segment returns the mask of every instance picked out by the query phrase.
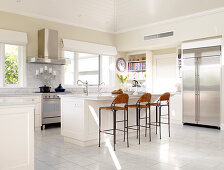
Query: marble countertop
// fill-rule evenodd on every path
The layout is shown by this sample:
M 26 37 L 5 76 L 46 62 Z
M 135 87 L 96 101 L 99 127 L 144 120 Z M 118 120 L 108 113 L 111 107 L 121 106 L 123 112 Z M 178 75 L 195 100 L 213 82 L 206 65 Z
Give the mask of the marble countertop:
M 110 93 L 106 93 L 101 95 L 93 94 L 89 94 L 88 96 L 84 94 L 72 94 L 62 95 L 58 95 L 62 98 L 66 98 L 69 97 L 82 99 L 89 100 L 110 100 L 114 99 L 117 95 L 113 95 Z M 142 95 L 129 95 L 129 99 L 135 99 L 140 97 Z M 161 95 L 161 93 L 152 93 L 151 92 L 152 96 L 157 97 Z M 173 94 L 175 93 L 171 93 L 171 96 L 175 95 Z
M 35 105 L 35 102 L 33 101 L 28 101 L 24 99 L 20 98 L 20 99 L 4 98 L 0 98 L 0 106 L 8 106 L 23 105 Z
M 39 96 L 43 94 L 41 93 L 0 93 L 0 97 L 3 96 L 20 96 L 18 95 L 27 96 Z

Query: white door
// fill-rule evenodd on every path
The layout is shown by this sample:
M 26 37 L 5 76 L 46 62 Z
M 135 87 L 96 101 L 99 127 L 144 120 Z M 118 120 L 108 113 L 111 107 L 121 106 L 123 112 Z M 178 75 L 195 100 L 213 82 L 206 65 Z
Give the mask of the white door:
M 176 55 L 174 52 L 173 54 L 169 54 L 157 55 L 153 56 L 153 92 L 156 93 L 172 92 L 176 90 L 175 85 L 177 80 L 176 71 L 177 66 Z

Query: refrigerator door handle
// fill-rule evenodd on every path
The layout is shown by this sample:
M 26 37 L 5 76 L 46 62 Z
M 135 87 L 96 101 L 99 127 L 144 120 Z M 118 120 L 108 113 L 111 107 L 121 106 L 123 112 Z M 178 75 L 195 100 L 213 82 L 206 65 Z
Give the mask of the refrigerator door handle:
M 197 94 L 198 98 L 198 101 L 197 99 L 198 103 L 197 105 L 198 107 L 198 112 L 197 113 L 198 117 L 198 121 L 200 121 L 200 77 L 198 74 L 198 96 Z
M 195 108 L 195 122 L 198 123 L 198 60 L 196 57 L 195 62 L 195 97 L 196 95 L 195 100 L 195 105 L 196 103 Z

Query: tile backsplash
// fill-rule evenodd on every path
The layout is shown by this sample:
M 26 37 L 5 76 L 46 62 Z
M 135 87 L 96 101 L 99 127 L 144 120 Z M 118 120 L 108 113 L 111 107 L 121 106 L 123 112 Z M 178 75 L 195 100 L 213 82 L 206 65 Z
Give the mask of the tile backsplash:
M 51 91 L 55 91 L 54 90 L 60 83 L 61 85 L 67 89 L 65 90 L 74 93 L 83 93 L 83 88 L 85 87 L 66 88 L 66 86 L 65 87 L 62 82 L 63 78 L 63 70 L 64 66 L 60 65 L 44 64 L 27 63 L 27 74 L 26 72 L 27 80 L 27 87 L 21 88 L 0 88 L 0 94 L 3 93 L 26 93 L 39 92 L 39 87 L 44 85 L 44 84 L 36 75 L 36 70 L 40 70 L 40 68 L 45 68 L 46 65 L 49 68 L 47 69 L 52 68 L 53 71 L 56 71 L 56 76 L 51 82 Z M 106 93 L 110 92 L 109 93 L 113 90 L 114 90 L 113 87 L 103 87 L 101 90 L 101 92 Z M 98 93 L 98 88 L 96 87 L 89 87 L 89 93 Z
M 43 64 L 27 63 L 27 87 L 30 88 L 37 88 L 41 86 L 45 85 L 36 75 L 36 70 L 40 70 L 40 68 L 43 68 L 44 70 L 45 66 L 46 66 L 53 69 L 53 71 L 56 71 L 56 75 L 54 79 L 51 82 L 51 86 L 52 88 L 56 88 L 61 82 L 62 84 L 62 72 L 63 66 L 61 65 L 44 64 Z

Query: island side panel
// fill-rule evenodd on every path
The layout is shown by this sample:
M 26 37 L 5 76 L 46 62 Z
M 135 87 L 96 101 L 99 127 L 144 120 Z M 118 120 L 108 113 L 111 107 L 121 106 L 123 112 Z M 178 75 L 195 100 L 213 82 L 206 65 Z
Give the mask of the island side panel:
M 61 132 L 62 136 L 64 136 L 65 141 L 71 142 L 77 144 L 82 145 L 82 142 L 85 141 L 84 119 L 84 100 L 82 99 L 70 97 L 62 97 L 61 100 Z
M 34 105 L 12 105 L 5 106 L 0 106 L 0 134 L 1 138 L 0 153 L 0 169 L 2 170 L 6 169 L 15 170 L 34 170 Z

